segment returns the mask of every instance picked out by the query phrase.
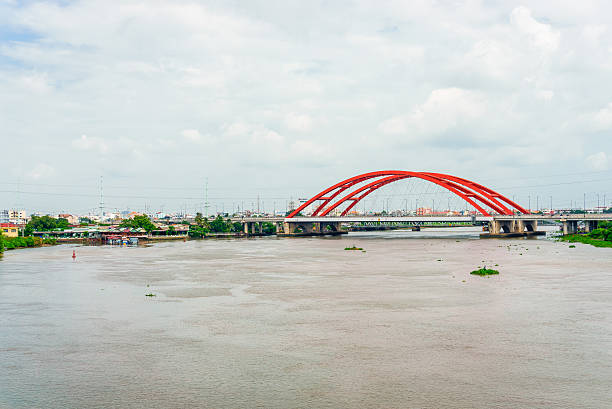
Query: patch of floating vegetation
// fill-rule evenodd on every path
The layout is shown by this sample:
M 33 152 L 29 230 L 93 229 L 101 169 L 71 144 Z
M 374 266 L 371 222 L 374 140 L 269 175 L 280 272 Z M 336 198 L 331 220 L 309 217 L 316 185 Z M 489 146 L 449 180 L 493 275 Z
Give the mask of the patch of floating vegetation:
M 574 245 L 570 245 L 569 248 L 576 248 L 576 246 Z
M 144 295 L 147 297 L 155 297 L 156 295 L 157 294 L 149 293 Z
M 487 269 L 486 267 L 475 270 L 470 273 L 470 274 L 474 275 L 485 276 L 491 275 L 495 275 L 499 274 L 499 271 L 492 269 Z
M 363 251 L 363 248 L 358 247 L 354 246 L 350 247 L 345 247 L 344 250 L 353 251 Z

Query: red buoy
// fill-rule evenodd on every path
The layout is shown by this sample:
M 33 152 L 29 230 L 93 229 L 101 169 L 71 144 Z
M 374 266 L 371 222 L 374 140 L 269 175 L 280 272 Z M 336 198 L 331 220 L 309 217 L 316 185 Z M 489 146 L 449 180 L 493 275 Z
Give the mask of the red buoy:
M 72 256 L 73 260 L 76 259 L 76 254 L 74 249 L 73 251 L 73 255 Z

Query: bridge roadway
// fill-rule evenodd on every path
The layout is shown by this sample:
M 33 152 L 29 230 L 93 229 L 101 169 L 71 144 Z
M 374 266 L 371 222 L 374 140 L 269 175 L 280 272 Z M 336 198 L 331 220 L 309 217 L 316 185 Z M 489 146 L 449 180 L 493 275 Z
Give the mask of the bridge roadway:
M 342 234 L 341 223 L 398 223 L 418 225 L 430 223 L 471 223 L 488 224 L 491 235 L 506 234 L 532 234 L 537 232 L 538 221 L 561 221 L 564 234 L 570 234 L 578 232 L 578 222 L 583 223 L 587 232 L 597 227 L 597 221 L 612 221 L 612 214 L 587 214 L 566 214 L 544 215 L 526 214 L 485 216 L 481 215 L 461 216 L 346 216 L 339 217 L 333 216 L 299 217 L 254 217 L 232 218 L 232 221 L 244 223 L 244 231 L 248 234 L 254 234 L 261 233 L 262 223 L 267 222 L 275 224 L 278 231 L 282 231 L 284 235 L 303 234 Z
M 283 222 L 296 223 L 320 223 L 331 222 L 350 223 L 373 222 L 380 222 L 384 223 L 391 222 L 423 223 L 432 222 L 489 222 L 495 220 L 540 220 L 561 221 L 565 220 L 572 221 L 612 221 L 612 213 L 607 214 L 603 213 L 595 214 L 587 213 L 585 214 L 565 214 L 545 215 L 531 214 L 509 215 L 500 215 L 484 216 L 480 215 L 468 216 L 362 216 L 341 216 L 295 217 L 291 218 L 283 217 L 234 217 L 230 219 L 234 222 L 246 222 L 251 223 L 264 222 L 279 223 Z

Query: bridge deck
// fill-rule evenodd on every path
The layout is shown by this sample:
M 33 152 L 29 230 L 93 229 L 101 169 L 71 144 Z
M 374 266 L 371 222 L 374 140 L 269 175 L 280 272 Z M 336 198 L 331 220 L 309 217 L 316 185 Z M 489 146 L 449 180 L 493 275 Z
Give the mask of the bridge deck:
M 245 222 L 273 222 L 310 223 L 331 222 L 354 223 L 366 222 L 367 223 L 379 222 L 386 223 L 416 223 L 439 222 L 445 223 L 462 222 L 488 222 L 494 220 L 541 220 L 562 221 L 567 220 L 580 221 L 587 220 L 592 221 L 601 220 L 612 221 L 612 214 L 590 214 L 547 215 L 537 215 L 531 214 L 523 215 L 463 216 L 361 216 L 339 217 L 330 216 L 320 217 L 295 217 L 291 218 L 277 217 L 260 217 L 232 218 L 232 221 Z

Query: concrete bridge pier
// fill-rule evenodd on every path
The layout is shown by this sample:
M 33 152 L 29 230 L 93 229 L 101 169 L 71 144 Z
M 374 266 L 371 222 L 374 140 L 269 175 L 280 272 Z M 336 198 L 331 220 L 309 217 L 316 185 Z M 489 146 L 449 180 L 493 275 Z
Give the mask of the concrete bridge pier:
M 578 223 L 577 221 L 567 220 L 563 220 L 563 225 L 562 227 L 563 235 L 574 234 L 578 233 Z
M 245 234 L 250 235 L 262 234 L 262 222 L 245 222 L 243 225 Z
M 489 235 L 481 235 L 481 237 L 492 237 L 497 236 L 502 237 L 506 236 L 507 237 L 544 234 L 543 232 L 538 232 L 538 222 L 534 219 L 531 220 L 527 219 L 494 219 L 489 222 Z
M 596 229 L 597 229 L 598 223 L 598 221 L 596 220 L 589 220 L 585 221 L 585 232 L 589 233 L 590 232 Z
M 282 235 L 323 235 L 330 234 L 330 235 L 346 233 L 346 232 L 341 231 L 341 222 L 288 222 L 283 222 Z
M 497 235 L 503 233 L 511 233 L 516 232 L 515 225 L 515 220 L 498 220 L 494 219 L 489 222 L 489 234 Z

